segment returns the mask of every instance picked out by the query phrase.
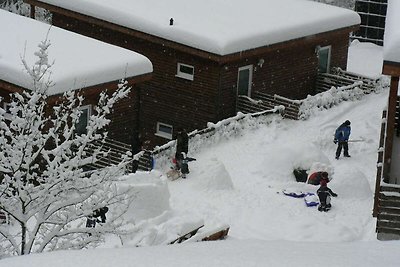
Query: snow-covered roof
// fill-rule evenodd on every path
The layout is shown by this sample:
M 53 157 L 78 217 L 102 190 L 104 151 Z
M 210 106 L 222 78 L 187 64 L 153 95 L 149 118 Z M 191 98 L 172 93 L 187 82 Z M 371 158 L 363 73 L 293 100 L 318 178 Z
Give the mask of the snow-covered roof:
M 384 51 L 383 56 L 385 61 L 400 62 L 400 15 L 399 17 L 400 11 L 400 0 L 389 0 L 388 3 L 386 19 L 384 39 Z
M 32 80 L 24 69 L 21 58 L 24 56 L 29 66 L 33 66 L 37 59 L 33 54 L 39 50 L 38 44 L 45 39 L 48 32 L 48 39 L 51 44 L 48 50 L 50 62 L 54 62 L 51 72 L 51 79 L 56 85 L 49 90 L 52 95 L 67 91 L 118 80 L 124 78 L 128 78 L 152 72 L 152 65 L 148 58 L 132 51 L 111 45 L 80 35 L 28 18 L 11 13 L 0 9 L 0 30 L 2 34 L 0 45 L 0 79 L 25 88 L 31 88 Z
M 225 55 L 263 46 L 359 24 L 361 19 L 356 12 L 350 10 L 306 0 L 171 0 L 166 1 L 156 0 L 66 0 L 38 0 L 38 1 L 60 7 L 130 28 L 206 51 L 220 55 Z M 173 18 L 174 24 L 170 26 L 170 18 Z

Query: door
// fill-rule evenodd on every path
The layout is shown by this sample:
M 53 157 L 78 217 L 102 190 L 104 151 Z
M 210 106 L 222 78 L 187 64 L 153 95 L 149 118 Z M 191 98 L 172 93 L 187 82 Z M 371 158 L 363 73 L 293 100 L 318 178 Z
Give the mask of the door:
M 248 66 L 240 67 L 238 70 L 237 90 L 237 94 L 240 95 L 244 95 L 250 97 L 251 93 L 252 75 L 253 69 L 253 65 L 246 65 Z
M 326 46 L 324 47 L 320 47 L 318 51 L 318 72 L 321 73 L 329 73 L 330 65 L 331 50 L 331 46 Z

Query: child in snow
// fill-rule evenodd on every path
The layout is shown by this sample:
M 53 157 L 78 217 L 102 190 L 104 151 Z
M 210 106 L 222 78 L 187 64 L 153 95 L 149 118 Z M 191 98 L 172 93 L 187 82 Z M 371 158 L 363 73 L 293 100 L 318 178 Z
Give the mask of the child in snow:
M 327 183 L 326 179 L 322 179 L 320 182 L 320 187 L 317 191 L 317 194 L 319 198 L 320 204 L 318 207 L 318 210 L 326 212 L 330 210 L 331 206 L 330 202 L 331 196 L 333 197 L 337 197 L 337 194 L 333 192 L 330 188 L 327 187 Z
M 323 171 L 317 171 L 319 172 L 315 172 L 310 175 L 307 182 L 308 184 L 319 185 L 321 180 L 324 179 L 328 182 L 327 183 L 329 182 L 329 176 L 327 172 Z

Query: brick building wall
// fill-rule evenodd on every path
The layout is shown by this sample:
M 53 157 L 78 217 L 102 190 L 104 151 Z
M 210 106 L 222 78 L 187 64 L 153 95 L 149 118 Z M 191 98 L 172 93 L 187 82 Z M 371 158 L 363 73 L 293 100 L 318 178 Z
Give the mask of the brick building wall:
M 331 66 L 337 66 L 346 69 L 347 55 L 350 28 L 316 35 L 231 55 L 225 57 L 212 54 L 207 58 L 204 51 L 200 54 L 198 50 L 165 40 L 154 38 L 150 41 L 131 34 L 132 30 L 127 29 L 117 30 L 113 29 L 116 25 L 109 27 L 103 27 L 104 23 L 97 23 L 95 19 L 79 19 L 53 12 L 53 24 L 60 27 L 141 53 L 150 59 L 153 64 L 153 75 L 152 80 L 147 82 L 141 91 L 138 102 L 140 107 L 137 126 L 144 139 L 151 141 L 152 145 L 164 144 L 168 139 L 155 135 L 157 122 L 161 122 L 176 127 L 182 126 L 189 130 L 204 128 L 208 122 L 216 122 L 222 119 L 235 115 L 238 67 L 252 64 L 254 68 L 252 88 L 252 92 L 260 91 L 270 94 L 277 94 L 293 99 L 301 99 L 314 92 L 314 87 L 318 67 L 317 46 L 331 45 Z M 176 77 L 177 63 L 183 63 L 194 67 L 194 80 L 192 81 Z M 263 66 L 258 65 L 261 59 L 265 60 Z

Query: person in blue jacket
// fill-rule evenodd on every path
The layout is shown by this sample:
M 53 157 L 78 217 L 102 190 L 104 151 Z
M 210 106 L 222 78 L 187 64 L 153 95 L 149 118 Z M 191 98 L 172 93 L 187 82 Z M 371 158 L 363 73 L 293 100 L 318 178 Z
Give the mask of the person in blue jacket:
M 339 159 L 343 147 L 344 153 L 344 157 L 350 157 L 348 150 L 348 140 L 351 133 L 350 121 L 348 120 L 347 120 L 339 126 L 336 130 L 335 132 L 334 143 L 339 145 L 338 146 L 336 152 L 336 159 Z

